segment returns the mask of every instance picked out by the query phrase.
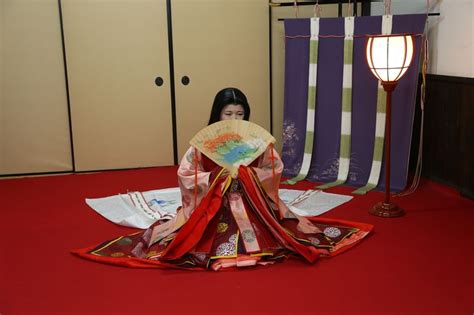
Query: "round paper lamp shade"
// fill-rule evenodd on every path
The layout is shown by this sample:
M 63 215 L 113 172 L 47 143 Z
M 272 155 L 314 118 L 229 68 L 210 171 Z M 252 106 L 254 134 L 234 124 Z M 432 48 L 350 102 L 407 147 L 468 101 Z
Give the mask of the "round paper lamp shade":
M 413 42 L 413 37 L 410 35 L 388 35 L 384 36 L 372 36 L 368 38 L 366 54 L 369 67 L 374 75 L 382 82 L 393 82 L 397 81 L 405 74 L 413 59 L 413 51 L 414 47 Z

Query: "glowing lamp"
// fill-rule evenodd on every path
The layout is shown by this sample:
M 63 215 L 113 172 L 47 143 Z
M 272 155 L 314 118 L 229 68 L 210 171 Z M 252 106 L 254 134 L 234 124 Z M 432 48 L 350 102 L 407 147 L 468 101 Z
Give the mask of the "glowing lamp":
M 373 36 L 368 38 L 366 56 L 367 54 L 367 61 L 370 69 L 376 78 L 382 82 L 382 86 L 385 83 L 396 83 L 406 72 L 412 63 L 414 50 L 413 39 L 411 35 L 388 35 L 386 36 Z
M 380 82 L 386 92 L 386 110 L 384 154 L 385 158 L 385 200 L 376 204 L 369 212 L 374 215 L 384 217 L 396 217 L 405 214 L 404 210 L 390 202 L 390 153 L 391 131 L 391 101 L 392 93 L 396 86 L 399 79 L 406 73 L 412 62 L 414 54 L 414 43 L 412 35 L 378 35 L 368 37 L 366 52 L 368 65 L 372 73 Z

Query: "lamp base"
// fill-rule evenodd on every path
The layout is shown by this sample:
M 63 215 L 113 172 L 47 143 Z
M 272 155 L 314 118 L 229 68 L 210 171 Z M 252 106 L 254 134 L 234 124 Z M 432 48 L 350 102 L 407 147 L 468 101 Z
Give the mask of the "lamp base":
M 390 218 L 391 217 L 397 217 L 402 216 L 406 213 L 405 212 L 402 208 L 399 207 L 395 204 L 382 202 L 378 202 L 369 212 L 371 214 L 377 216 Z

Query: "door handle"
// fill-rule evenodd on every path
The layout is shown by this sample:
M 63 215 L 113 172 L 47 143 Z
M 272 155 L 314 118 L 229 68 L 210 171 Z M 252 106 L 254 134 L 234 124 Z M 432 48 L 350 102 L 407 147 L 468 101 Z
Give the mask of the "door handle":
M 159 77 L 156 77 L 154 83 L 155 81 L 155 84 L 159 87 L 163 85 L 164 81 L 161 77 L 157 76 Z
M 182 84 L 186 86 L 187 85 L 190 83 L 190 80 L 188 76 L 183 76 L 181 79 Z

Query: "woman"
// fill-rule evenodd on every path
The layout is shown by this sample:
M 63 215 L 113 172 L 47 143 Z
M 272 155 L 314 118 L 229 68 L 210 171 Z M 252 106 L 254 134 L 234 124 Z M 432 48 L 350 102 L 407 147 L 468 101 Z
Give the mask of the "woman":
M 246 97 L 239 89 L 235 88 L 225 88 L 217 93 L 214 100 L 210 116 L 208 126 L 218 121 L 230 119 L 238 119 L 249 120 L 250 116 L 250 108 Z
M 159 221 L 145 231 L 112 240 L 96 247 L 75 251 L 78 255 L 93 260 L 134 267 L 167 267 L 218 270 L 222 268 L 251 266 L 271 264 L 292 256 L 302 257 L 310 262 L 314 262 L 320 255 L 332 256 L 349 248 L 369 233 L 372 227 L 364 224 L 317 218 L 308 219 L 292 213 L 278 197 L 278 188 L 283 164 L 271 144 L 263 154 L 247 167 L 241 166 L 235 179 L 231 178 L 226 170 L 219 166 L 195 148 L 191 147 L 182 159 L 178 172 L 179 184 L 182 195 L 182 208 L 178 210 L 177 216 L 167 222 Z M 236 88 L 226 88 L 216 94 L 209 121 L 209 125 L 219 121 L 230 119 L 241 119 L 248 120 L 250 116 L 250 108 L 244 94 Z

